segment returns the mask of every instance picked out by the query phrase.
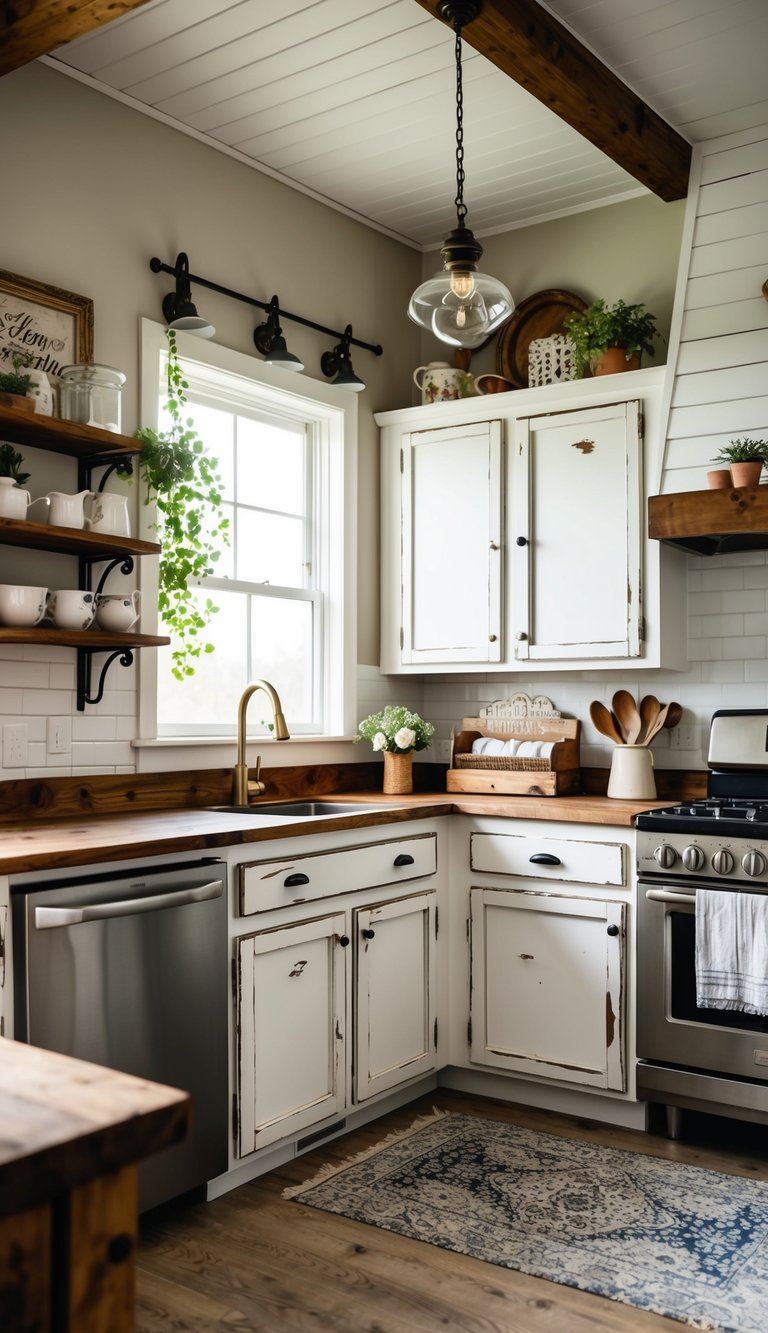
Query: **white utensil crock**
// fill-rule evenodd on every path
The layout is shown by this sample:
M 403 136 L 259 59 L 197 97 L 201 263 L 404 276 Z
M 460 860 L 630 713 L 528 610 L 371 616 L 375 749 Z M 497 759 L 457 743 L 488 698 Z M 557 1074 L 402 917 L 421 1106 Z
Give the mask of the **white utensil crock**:
M 613 753 L 607 793 L 610 798 L 636 800 L 655 799 L 657 794 L 653 769 L 653 754 L 647 746 L 625 744 L 616 746 Z

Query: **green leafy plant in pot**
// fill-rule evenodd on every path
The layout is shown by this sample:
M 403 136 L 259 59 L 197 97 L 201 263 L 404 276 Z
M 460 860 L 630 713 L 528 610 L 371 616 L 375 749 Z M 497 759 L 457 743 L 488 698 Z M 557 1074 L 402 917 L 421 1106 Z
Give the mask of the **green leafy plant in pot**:
M 759 484 L 763 468 L 768 462 L 768 441 L 744 437 L 729 441 L 728 445 L 723 446 L 713 461 L 729 466 L 732 485 L 736 488 L 751 487 Z
M 0 478 L 10 478 L 16 486 L 23 486 L 29 479 L 30 474 L 21 472 L 20 468 L 24 457 L 8 442 L 0 442 Z
M 34 359 L 31 353 L 23 353 L 17 352 L 12 355 L 12 370 L 0 370 L 0 392 L 19 397 L 25 397 L 32 382 L 30 374 L 25 373 L 25 368 L 31 365 Z
M 158 612 L 164 625 L 175 639 L 172 655 L 172 673 L 179 681 L 194 674 L 196 661 L 204 653 L 214 652 L 214 645 L 204 639 L 203 632 L 218 609 L 208 597 L 201 606 L 194 593 L 193 581 L 211 573 L 223 550 L 229 545 L 229 519 L 221 512 L 221 480 L 218 461 L 208 455 L 191 419 L 185 415 L 187 382 L 179 362 L 175 332 L 169 328 L 167 332 L 168 347 L 166 408 L 172 422 L 166 431 L 143 426 L 135 433 L 143 447 L 135 462 L 146 489 L 144 504 L 156 506 L 157 518 L 152 525 L 163 547 L 159 562 Z
M 564 329 L 574 348 L 574 359 L 577 375 L 582 378 L 588 370 L 597 375 L 639 368 L 642 353 L 653 354 L 653 338 L 659 336 L 654 315 L 646 311 L 644 304 L 627 305 L 622 299 L 608 307 L 602 298 L 590 305 L 584 312 L 570 316 L 564 323 Z

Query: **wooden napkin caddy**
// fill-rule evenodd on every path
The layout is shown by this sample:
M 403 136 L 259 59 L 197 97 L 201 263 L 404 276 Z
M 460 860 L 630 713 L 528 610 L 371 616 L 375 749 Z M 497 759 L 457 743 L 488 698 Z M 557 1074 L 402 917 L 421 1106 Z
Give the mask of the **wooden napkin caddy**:
M 580 723 L 577 719 L 563 718 L 553 709 L 550 701 L 541 697 L 531 700 L 519 694 L 511 700 L 500 701 L 483 710 L 480 717 L 463 718 L 461 731 L 453 735 L 451 761 L 446 782 L 446 791 L 540 796 L 574 794 L 582 791 L 580 763 Z M 490 736 L 503 740 L 513 739 L 552 742 L 554 747 L 547 758 L 472 754 L 472 744 L 476 739 Z

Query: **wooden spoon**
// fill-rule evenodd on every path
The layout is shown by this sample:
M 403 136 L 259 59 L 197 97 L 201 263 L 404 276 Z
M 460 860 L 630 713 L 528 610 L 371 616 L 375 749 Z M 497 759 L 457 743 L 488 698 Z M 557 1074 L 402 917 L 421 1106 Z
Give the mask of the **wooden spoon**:
M 666 724 L 672 704 L 667 704 L 662 706 L 652 727 L 649 731 L 645 739 L 644 744 L 649 745 L 652 740 Z
M 599 701 L 593 701 L 589 707 L 589 712 L 592 723 L 600 733 L 619 744 L 623 743 L 623 737 L 616 726 L 610 711 Z
M 657 719 L 661 706 L 659 700 L 654 696 L 649 694 L 643 697 L 640 703 L 639 710 L 642 723 L 642 727 L 640 735 L 638 739 L 641 744 L 645 743 L 653 725 Z
M 635 744 L 640 733 L 643 724 L 634 699 L 627 690 L 619 690 L 613 695 L 612 706 L 624 734 L 624 738 L 627 744 Z
M 682 718 L 683 712 L 683 708 L 679 703 L 671 702 L 668 706 L 667 716 L 664 725 L 667 729 L 671 729 L 678 725 Z

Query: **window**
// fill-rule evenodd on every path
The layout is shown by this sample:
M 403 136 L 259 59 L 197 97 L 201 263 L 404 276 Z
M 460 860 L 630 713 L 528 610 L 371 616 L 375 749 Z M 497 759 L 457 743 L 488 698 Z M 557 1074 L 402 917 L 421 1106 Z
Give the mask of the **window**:
M 169 649 L 142 656 L 141 736 L 174 737 L 229 736 L 235 733 L 238 700 L 249 680 L 266 678 L 278 689 L 291 734 L 340 735 L 354 729 L 354 551 L 356 403 L 340 390 L 269 367 L 242 354 L 179 335 L 178 346 L 188 384 L 188 413 L 211 453 L 218 459 L 223 482 L 222 501 L 230 519 L 231 542 L 211 575 L 201 580 L 194 593 L 202 603 L 209 599 L 219 608 L 208 626 L 207 637 L 216 650 L 199 658 L 194 675 L 179 683 L 171 674 Z M 160 326 L 142 320 L 142 419 L 163 422 L 165 334 Z M 258 732 L 258 694 L 250 710 L 249 729 Z M 154 603 L 156 588 L 145 587 L 144 606 Z M 265 700 L 264 722 L 272 720 Z M 146 667 L 148 657 L 156 658 L 154 668 Z

